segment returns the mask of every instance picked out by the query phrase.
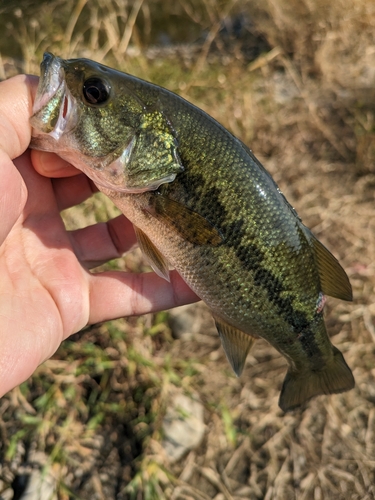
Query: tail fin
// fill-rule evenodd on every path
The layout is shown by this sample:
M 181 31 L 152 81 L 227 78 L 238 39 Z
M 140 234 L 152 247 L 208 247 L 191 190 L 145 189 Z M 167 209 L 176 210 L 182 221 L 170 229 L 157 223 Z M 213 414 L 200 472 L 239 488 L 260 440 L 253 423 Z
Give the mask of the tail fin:
M 306 401 L 315 396 L 323 394 L 328 394 L 344 392 L 353 388 L 355 384 L 354 378 L 350 369 L 346 363 L 342 354 L 336 347 L 333 346 L 333 357 L 332 361 L 328 362 L 324 369 L 317 371 L 311 371 L 293 372 L 289 369 L 283 383 L 279 401 L 280 408 L 284 411 L 289 411 L 299 406 Z

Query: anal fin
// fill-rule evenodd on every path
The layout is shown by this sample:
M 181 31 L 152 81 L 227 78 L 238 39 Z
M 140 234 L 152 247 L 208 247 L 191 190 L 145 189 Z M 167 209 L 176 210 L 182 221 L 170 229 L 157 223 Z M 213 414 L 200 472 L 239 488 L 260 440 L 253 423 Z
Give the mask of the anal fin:
M 251 348 L 255 340 L 255 338 L 230 325 L 222 319 L 214 316 L 215 323 L 221 340 L 222 345 L 228 360 L 231 365 L 233 370 L 237 376 L 240 376 L 243 370 L 246 360 L 247 355 Z
M 148 260 L 153 270 L 161 277 L 165 279 L 169 282 L 170 281 L 168 264 L 166 260 L 159 250 L 155 246 L 144 232 L 135 226 L 134 227 L 135 232 L 138 242 L 139 246 L 145 256 Z

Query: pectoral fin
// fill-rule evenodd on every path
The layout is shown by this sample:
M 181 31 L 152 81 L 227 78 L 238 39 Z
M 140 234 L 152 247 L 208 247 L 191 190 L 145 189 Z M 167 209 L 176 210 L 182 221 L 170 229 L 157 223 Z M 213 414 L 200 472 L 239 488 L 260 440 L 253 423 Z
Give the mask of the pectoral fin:
M 312 240 L 318 267 L 322 291 L 324 294 L 344 300 L 351 301 L 352 299 L 352 289 L 347 275 L 336 258 L 330 253 L 324 245 L 311 234 Z
M 249 352 L 255 340 L 256 339 L 233 327 L 221 319 L 214 317 L 217 329 L 221 340 L 222 346 L 226 354 L 228 360 L 237 376 L 240 376 L 243 370 L 248 352 Z
M 184 239 L 191 243 L 202 245 L 206 244 L 216 246 L 220 244 L 223 240 L 219 232 L 207 219 L 185 206 L 174 200 L 160 194 L 155 194 L 147 211 L 152 215 L 156 217 L 179 234 Z
M 145 255 L 154 271 L 161 277 L 165 279 L 169 282 L 170 281 L 168 264 L 164 257 L 151 241 L 145 233 L 135 226 L 134 227 L 135 232 L 138 242 L 139 246 L 143 253 Z

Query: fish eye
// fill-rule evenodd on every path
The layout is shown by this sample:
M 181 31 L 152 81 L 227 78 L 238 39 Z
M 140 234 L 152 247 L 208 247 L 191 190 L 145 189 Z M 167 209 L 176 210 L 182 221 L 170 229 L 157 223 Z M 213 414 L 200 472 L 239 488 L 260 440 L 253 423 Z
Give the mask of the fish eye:
M 105 103 L 110 97 L 110 92 L 109 85 L 98 77 L 93 77 L 86 80 L 83 85 L 83 95 L 86 101 L 90 104 L 97 105 Z

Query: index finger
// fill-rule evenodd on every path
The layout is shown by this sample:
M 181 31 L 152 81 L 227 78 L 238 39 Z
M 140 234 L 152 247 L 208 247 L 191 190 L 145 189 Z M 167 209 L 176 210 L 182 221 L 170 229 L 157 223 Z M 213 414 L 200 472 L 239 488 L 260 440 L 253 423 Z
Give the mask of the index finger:
M 41 175 L 52 178 L 71 177 L 77 175 L 82 174 L 82 172 L 56 154 L 52 152 L 42 151 L 36 150 L 32 150 L 31 155 L 33 165 L 36 171 Z

